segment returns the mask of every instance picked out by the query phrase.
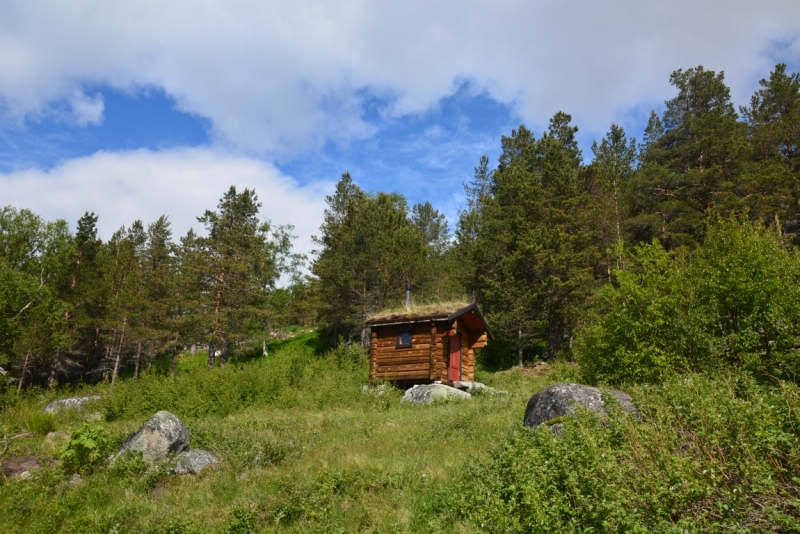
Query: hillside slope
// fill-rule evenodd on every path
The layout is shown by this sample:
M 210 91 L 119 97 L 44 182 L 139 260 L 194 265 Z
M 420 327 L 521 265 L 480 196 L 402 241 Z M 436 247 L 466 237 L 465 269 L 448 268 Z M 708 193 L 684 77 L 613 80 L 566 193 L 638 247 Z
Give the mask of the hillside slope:
M 192 432 L 192 446 L 211 450 L 223 461 L 222 467 L 197 477 L 181 477 L 133 465 L 84 471 L 81 484 L 69 485 L 70 475 L 57 466 L 40 469 L 28 480 L 11 479 L 0 481 L 0 530 L 7 532 L 470 532 L 607 531 L 674 528 L 790 531 L 798 527 L 800 405 L 796 386 L 765 386 L 745 377 L 717 378 L 685 377 L 664 386 L 630 388 L 642 412 L 642 422 L 614 416 L 602 426 L 586 413 L 566 422 L 562 439 L 545 430 L 523 430 L 521 424 L 528 396 L 552 382 L 577 380 L 574 367 L 557 364 L 547 377 L 517 370 L 479 375 L 479 379 L 508 393 L 422 407 L 399 403 L 401 392 L 392 388 L 379 395 L 361 390 L 367 379 L 367 360 L 358 351 L 322 351 L 314 332 L 272 345 L 268 359 L 244 352 L 224 369 L 204 369 L 204 354 L 183 355 L 175 379 L 153 371 L 139 380 L 86 388 L 83 393 L 99 393 L 103 398 L 81 412 L 63 412 L 54 421 L 58 430 L 73 434 L 88 413 L 101 412 L 110 452 L 157 410 L 167 409 L 182 418 Z M 53 395 L 30 395 L 7 403 L 0 417 L 7 436 L 33 425 L 41 408 Z M 57 457 L 57 443 L 40 435 L 10 440 L 5 458 L 27 455 Z

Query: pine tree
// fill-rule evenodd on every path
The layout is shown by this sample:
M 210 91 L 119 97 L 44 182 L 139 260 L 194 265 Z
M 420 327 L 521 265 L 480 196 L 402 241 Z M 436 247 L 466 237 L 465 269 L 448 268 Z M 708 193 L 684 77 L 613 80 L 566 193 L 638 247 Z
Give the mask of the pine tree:
M 590 197 L 581 176 L 581 155 L 575 140 L 576 127 L 570 125 L 571 117 L 560 111 L 553 118 L 548 132 L 538 139 L 523 126 L 502 139 L 503 150 L 498 168 L 492 175 L 492 195 L 487 201 L 480 221 L 476 251 L 477 290 L 490 317 L 501 326 L 498 332 L 506 344 L 515 347 L 520 365 L 526 349 L 543 350 L 548 357 L 553 357 L 569 345 L 579 305 L 594 285 L 593 267 L 598 258 L 590 228 Z
M 785 64 L 778 64 L 768 78 L 760 81 L 761 88 L 751 98 L 750 107 L 740 108 L 748 128 L 748 136 L 753 148 L 753 160 L 748 167 L 743 192 L 751 216 L 764 222 L 776 224 L 781 232 L 797 240 L 800 229 L 800 147 L 800 73 L 787 74 Z
M 652 115 L 645 137 L 645 149 L 642 168 L 635 185 L 635 213 L 630 223 L 638 240 L 647 241 L 656 236 L 667 246 L 694 245 L 702 240 L 708 215 L 741 212 L 742 208 L 739 192 L 743 164 L 747 157 L 748 148 L 743 127 L 730 100 L 730 92 L 724 81 L 724 73 L 717 74 L 700 66 L 685 71 L 677 70 L 670 76 L 670 82 L 678 91 L 677 96 L 667 102 L 662 121 L 656 120 Z
M 598 209 L 599 231 L 602 236 L 601 246 L 607 253 L 606 273 L 610 276 L 612 260 L 618 270 L 623 267 L 623 223 L 628 217 L 629 204 L 628 193 L 630 182 L 634 174 L 638 155 L 635 139 L 627 139 L 624 129 L 613 123 L 609 131 L 599 145 L 596 141 L 592 146 L 594 159 L 589 170 L 595 189 L 595 199 Z
M 208 210 L 197 220 L 205 225 L 208 236 L 193 239 L 198 250 L 194 257 L 199 263 L 201 294 L 207 296 L 204 308 L 206 316 L 205 328 L 209 346 L 209 367 L 214 367 L 216 344 L 221 348 L 220 362 L 224 365 L 227 361 L 231 343 L 240 339 L 249 320 L 263 313 L 266 291 L 279 275 L 272 246 L 269 240 L 270 224 L 258 218 L 260 204 L 254 190 L 246 189 L 240 193 L 232 185 L 219 202 L 217 211 Z

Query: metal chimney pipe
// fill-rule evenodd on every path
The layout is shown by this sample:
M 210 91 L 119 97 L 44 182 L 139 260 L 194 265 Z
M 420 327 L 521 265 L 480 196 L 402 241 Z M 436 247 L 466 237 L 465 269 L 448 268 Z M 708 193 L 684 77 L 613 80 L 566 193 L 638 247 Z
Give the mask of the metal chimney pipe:
M 411 302 L 411 294 L 412 284 L 408 283 L 406 285 L 406 308 L 410 308 Z

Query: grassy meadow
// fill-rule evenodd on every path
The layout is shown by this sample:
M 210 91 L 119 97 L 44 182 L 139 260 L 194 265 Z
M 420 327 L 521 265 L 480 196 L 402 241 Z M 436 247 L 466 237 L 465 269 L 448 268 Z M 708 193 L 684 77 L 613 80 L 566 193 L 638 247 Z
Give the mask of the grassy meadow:
M 558 363 L 543 373 L 531 371 L 480 372 L 477 379 L 506 393 L 475 395 L 472 400 L 421 406 L 399 403 L 402 391 L 389 387 L 381 394 L 361 391 L 368 374 L 368 359 L 358 350 L 324 350 L 313 331 L 271 345 L 269 358 L 260 357 L 260 346 L 242 350 L 224 369 L 205 369 L 205 353 L 183 354 L 174 379 L 155 366 L 136 383 L 129 379 L 73 391 L 6 393 L 0 419 L 6 437 L 32 430 L 31 436 L 11 439 L 3 459 L 27 455 L 57 459 L 63 443 L 43 436 L 52 429 L 75 436 L 90 414 L 100 413 L 103 437 L 102 453 L 114 451 L 128 435 L 159 409 L 173 412 L 191 428 L 191 447 L 210 450 L 222 460 L 221 468 L 196 476 L 179 476 L 129 461 L 109 467 L 101 461 L 80 468 L 83 482 L 70 486 L 70 470 L 58 464 L 35 471 L 32 478 L 0 480 L 0 532 L 160 533 L 337 532 L 542 532 L 688 531 L 800 532 L 800 444 L 800 394 L 794 384 L 761 382 L 749 376 L 683 376 L 662 385 L 626 387 L 639 406 L 639 420 L 614 413 L 603 423 L 586 412 L 566 421 L 560 439 L 546 429 L 526 430 L 521 425 L 529 395 L 553 382 L 581 380 L 576 366 Z M 81 411 L 64 411 L 51 420 L 37 415 L 51 399 L 92 392 L 103 397 Z

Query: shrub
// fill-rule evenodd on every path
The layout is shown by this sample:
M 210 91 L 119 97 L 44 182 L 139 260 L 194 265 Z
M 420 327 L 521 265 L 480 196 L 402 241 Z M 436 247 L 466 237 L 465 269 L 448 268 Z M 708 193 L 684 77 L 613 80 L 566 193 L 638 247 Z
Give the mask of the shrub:
M 800 404 L 800 392 L 794 384 L 785 383 L 778 387 L 760 386 L 751 378 L 740 375 L 713 379 L 700 375 L 670 379 L 662 386 L 637 387 L 630 390 L 641 412 L 641 422 L 614 411 L 602 426 L 591 412 L 564 419 L 560 438 L 545 427 L 529 429 L 518 427 L 511 431 L 487 459 L 472 466 L 467 475 L 448 489 L 447 510 L 440 513 L 469 518 L 478 532 L 542 532 L 745 531 L 796 532 L 800 527 L 796 506 L 800 488 L 800 436 L 797 415 Z
M 108 438 L 102 426 L 98 424 L 94 426 L 85 421 L 81 428 L 73 433 L 70 440 L 60 449 L 59 455 L 65 469 L 71 472 L 79 472 L 83 473 L 90 472 L 101 462 L 109 444 Z
M 142 451 L 129 451 L 122 455 L 116 458 L 110 469 L 111 473 L 123 479 L 136 479 L 148 470 L 148 465 L 143 459 Z
M 757 224 L 726 220 L 710 226 L 705 244 L 692 253 L 669 253 L 657 242 L 635 249 L 628 269 L 615 271 L 615 283 L 604 286 L 594 296 L 590 312 L 576 339 L 576 352 L 586 379 L 591 382 L 659 382 L 675 371 L 710 371 L 732 366 L 793 378 L 800 369 L 797 347 L 800 343 L 800 256 L 783 245 L 775 233 Z
M 55 416 L 52 414 L 47 413 L 47 414 L 36 411 L 28 415 L 25 420 L 25 428 L 29 431 L 36 434 L 44 435 L 55 430 L 56 429 Z

